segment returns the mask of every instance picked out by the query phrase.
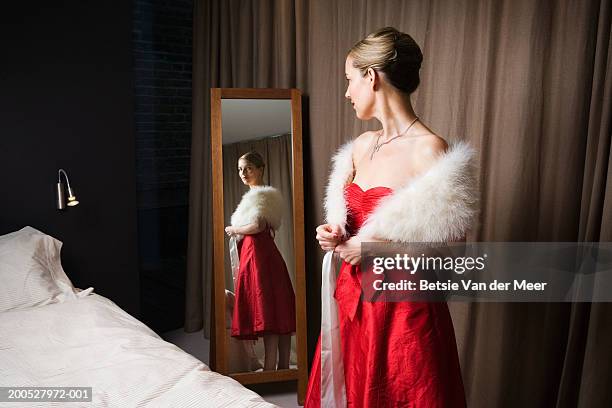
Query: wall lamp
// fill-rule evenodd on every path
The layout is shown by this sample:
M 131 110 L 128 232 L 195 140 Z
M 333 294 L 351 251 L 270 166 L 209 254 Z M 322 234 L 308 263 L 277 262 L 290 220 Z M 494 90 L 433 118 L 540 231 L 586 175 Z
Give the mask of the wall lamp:
M 56 188 L 56 199 L 57 209 L 62 210 L 66 209 L 66 205 L 71 206 L 75 206 L 79 204 L 74 191 L 71 187 L 69 181 L 67 173 L 63 169 L 59 169 L 58 174 L 58 182 Z M 63 174 L 67 184 L 68 200 L 66 204 L 64 185 L 61 180 L 62 173 Z

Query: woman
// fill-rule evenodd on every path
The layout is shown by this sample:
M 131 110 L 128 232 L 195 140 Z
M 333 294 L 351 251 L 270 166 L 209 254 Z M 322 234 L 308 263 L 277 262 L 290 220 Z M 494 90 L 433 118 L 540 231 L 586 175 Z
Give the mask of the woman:
M 280 227 L 282 214 L 282 198 L 277 189 L 263 184 L 264 164 L 262 157 L 257 152 L 250 152 L 240 157 L 238 164 L 238 169 L 242 182 L 251 188 L 245 193 L 231 218 L 231 225 L 225 228 L 226 233 L 238 240 L 239 265 L 237 274 L 234 278 L 235 298 L 231 332 L 233 337 L 246 340 L 255 340 L 263 335 L 265 349 L 264 370 L 285 369 L 289 367 L 291 336 L 295 331 L 295 297 L 286 265 L 274 242 L 274 231 Z
M 361 242 L 385 241 L 404 242 L 445 242 L 463 239 L 475 213 L 475 196 L 469 170 L 473 150 L 463 143 L 457 143 L 451 147 L 418 119 L 411 105 L 410 95 L 418 87 L 422 53 L 412 37 L 393 28 L 384 28 L 369 35 L 351 48 L 345 66 L 348 87 L 345 95 L 360 120 L 378 119 L 383 129 L 366 132 L 340 148 L 333 160 L 333 166 L 326 192 L 326 223 L 317 228 L 317 238 L 323 250 L 335 252 L 343 260 L 333 292 L 322 293 L 325 311 L 327 298 L 331 298 L 331 320 L 337 319 L 338 336 L 331 335 L 326 327 L 335 327 L 323 316 L 322 333 L 313 362 L 305 407 L 464 407 L 465 398 L 452 322 L 445 302 L 361 302 Z M 333 347 L 333 341 L 339 337 L 339 347 Z M 324 281 L 332 272 L 326 272 L 324 261 Z

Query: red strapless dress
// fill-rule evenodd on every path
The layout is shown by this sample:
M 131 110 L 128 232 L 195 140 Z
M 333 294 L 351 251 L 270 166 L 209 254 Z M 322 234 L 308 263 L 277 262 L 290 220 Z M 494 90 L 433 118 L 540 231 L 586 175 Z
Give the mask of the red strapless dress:
M 466 404 L 453 326 L 446 302 L 361 302 L 360 267 L 342 263 L 334 295 L 338 305 L 347 402 L 349 407 L 359 407 L 462 408 Z M 393 191 L 386 187 L 376 187 L 363 191 L 356 183 L 350 183 L 345 191 L 349 214 L 347 230 L 354 235 L 381 199 Z M 321 407 L 321 368 L 319 339 L 310 375 L 306 397 L 305 408 Z
M 254 340 L 261 336 L 268 334 L 274 334 L 281 335 L 294 333 L 296 325 L 295 318 L 295 296 L 285 262 L 276 246 L 269 228 L 256 234 L 244 236 L 242 240 L 238 242 L 238 249 L 240 262 L 235 289 L 235 303 L 232 322 L 231 335 L 238 338 Z

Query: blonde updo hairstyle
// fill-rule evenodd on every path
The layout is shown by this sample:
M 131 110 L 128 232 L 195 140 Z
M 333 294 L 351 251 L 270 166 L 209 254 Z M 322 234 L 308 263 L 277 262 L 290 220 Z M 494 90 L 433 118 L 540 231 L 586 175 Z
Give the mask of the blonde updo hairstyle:
M 265 167 L 265 163 L 262 156 L 257 152 L 255 151 L 251 151 L 247 153 L 246 153 L 241 156 L 240 156 L 239 160 L 241 159 L 252 165 L 256 168 L 262 170 L 262 176 L 263 178 Z
M 351 48 L 348 55 L 353 58 L 353 66 L 361 71 L 364 77 L 367 73 L 367 69 L 371 68 L 378 72 L 382 72 L 389 83 L 401 91 L 410 94 L 416 90 L 420 82 L 419 73 L 423 58 L 420 47 L 410 35 L 403 33 L 392 27 L 385 27 L 374 32 L 358 42 Z

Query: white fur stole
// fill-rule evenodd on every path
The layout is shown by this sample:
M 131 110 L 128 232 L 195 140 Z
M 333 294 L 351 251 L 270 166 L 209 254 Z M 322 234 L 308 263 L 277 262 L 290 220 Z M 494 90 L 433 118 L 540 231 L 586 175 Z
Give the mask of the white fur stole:
M 450 144 L 449 149 L 439 157 L 432 167 L 411 179 L 402 187 L 395 190 L 389 195 L 381 199 L 357 234 L 364 240 L 372 238 L 401 242 L 447 242 L 463 238 L 471 227 L 478 210 L 478 202 L 473 164 L 474 150 L 464 142 L 455 142 Z M 347 206 L 343 190 L 354 178 L 352 155 L 353 142 L 350 141 L 339 148 L 332 160 L 333 164 L 326 191 L 325 202 L 326 222 L 340 225 L 342 232 L 346 234 Z
M 240 202 L 231 217 L 231 226 L 241 226 L 253 223 L 257 223 L 259 218 L 265 219 L 268 224 L 272 229 L 277 230 L 281 226 L 282 218 L 282 209 L 283 199 L 281 193 L 275 188 L 271 186 L 254 186 L 247 191 L 242 197 Z

